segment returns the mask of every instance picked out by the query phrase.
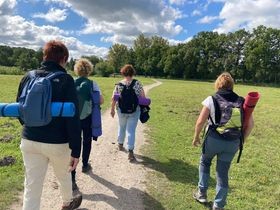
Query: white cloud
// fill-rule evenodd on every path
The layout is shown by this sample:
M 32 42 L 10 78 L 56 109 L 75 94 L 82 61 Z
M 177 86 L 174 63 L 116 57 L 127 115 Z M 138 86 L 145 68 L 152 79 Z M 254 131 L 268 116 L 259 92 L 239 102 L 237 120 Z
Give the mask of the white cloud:
M 205 24 L 209 24 L 218 19 L 220 18 L 217 16 L 204 16 L 204 17 L 198 20 L 197 23 Z
M 180 5 L 186 4 L 184 3 L 188 0 L 169 0 L 170 5 L 171 4 Z
M 16 0 L 0 0 L 0 15 L 4 15 L 11 14 L 13 13 L 13 9 L 16 5 L 17 4 Z
M 188 38 L 184 40 L 184 42 L 188 42 L 192 40 L 193 39 L 192 35 L 191 37 L 188 37 Z
M 67 10 L 65 9 L 61 9 L 51 8 L 46 14 L 42 13 L 36 13 L 31 17 L 36 18 L 41 18 L 46 20 L 47 21 L 52 23 L 64 21 L 67 17 Z
M 4 5 L 0 2 L 0 40 L 0 45 L 6 45 L 18 47 L 23 47 L 35 49 L 38 49 L 44 45 L 48 41 L 54 39 L 63 41 L 69 49 L 71 57 L 78 57 L 82 55 L 95 55 L 103 57 L 108 53 L 108 49 L 103 47 L 100 48 L 93 45 L 84 44 L 76 38 L 67 36 L 67 33 L 57 27 L 46 25 L 41 26 L 37 26 L 33 21 L 28 21 L 24 18 L 20 16 L 11 14 L 15 8 L 16 4 L 11 4 L 15 1 L 11 0 L 7 0 L 4 2 L 8 4 Z M 7 5 L 12 5 L 8 14 L 6 10 Z
M 192 16 L 200 16 L 202 14 L 201 11 L 200 11 L 196 9 L 195 11 L 194 9 L 191 15 Z
M 60 5 L 61 6 L 71 7 L 71 4 L 66 1 L 68 0 L 45 0 L 46 5 L 47 4 L 56 3 Z
M 133 43 L 133 41 L 138 37 L 136 36 L 121 36 L 116 34 L 112 36 L 102 37 L 101 37 L 100 41 L 110 43 L 129 43 L 129 44 Z
M 198 0 L 184 0 L 184 4 L 187 4 L 185 3 L 190 4 L 196 4 L 200 1 Z M 171 1 L 172 1 L 173 0 L 171 0 Z M 176 1 L 177 0 L 175 0 L 175 1 Z M 179 1 L 180 1 L 181 0 L 179 0 Z
M 176 24 L 176 20 L 184 17 L 181 11 L 168 5 L 164 0 L 144 0 L 140 1 L 122 0 L 117 1 L 105 0 L 86 0 L 82 1 L 70 0 L 48 0 L 63 3 L 72 9 L 87 20 L 84 29 L 80 32 L 83 34 L 105 33 L 107 35 L 101 40 L 108 42 L 108 41 L 117 42 L 130 45 L 132 40 L 131 38 L 143 33 L 148 36 L 153 35 L 159 35 L 169 37 L 179 34 L 183 30 L 182 26 Z
M 186 43 L 193 39 L 192 35 L 191 37 L 189 37 L 184 40 L 179 40 L 171 39 L 167 39 L 170 45 L 177 45 L 182 43 Z
M 268 27 L 280 28 L 280 0 L 224 0 L 225 3 L 218 17 L 224 21 L 214 30 L 220 33 L 225 33 L 243 28 L 251 30 L 259 25 L 264 25 Z
M 226 2 L 228 0 L 210 0 L 210 2 Z

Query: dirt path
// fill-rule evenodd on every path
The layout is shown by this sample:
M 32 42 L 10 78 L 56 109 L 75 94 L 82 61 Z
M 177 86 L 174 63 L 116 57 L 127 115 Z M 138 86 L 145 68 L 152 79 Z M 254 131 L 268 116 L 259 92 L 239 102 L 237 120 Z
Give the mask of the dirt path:
M 141 164 L 141 159 L 138 157 L 138 163 L 130 163 L 127 159 L 127 152 L 120 152 L 117 148 L 117 115 L 113 120 L 110 115 L 110 110 L 107 110 L 103 115 L 103 135 L 97 142 L 93 142 L 93 146 L 90 158 L 90 162 L 93 168 L 92 172 L 88 174 L 81 173 L 81 164 L 79 164 L 77 171 L 77 183 L 83 195 L 83 201 L 80 210 L 92 210 L 96 209 L 101 210 L 109 209 L 128 210 L 140 210 L 144 209 L 143 197 L 146 196 L 149 200 L 153 200 L 145 191 L 145 175 L 148 169 Z M 52 167 L 49 167 L 44 186 L 41 205 L 41 210 L 61 209 L 61 201 L 58 184 L 53 172 Z M 145 142 L 144 130 L 146 129 L 144 124 L 138 123 L 136 134 L 136 146 L 135 153 L 140 154 L 139 150 Z M 151 89 L 161 84 L 161 82 L 155 80 L 155 83 L 144 87 L 146 93 Z M 14 210 L 20 210 L 23 202 L 21 201 L 10 208 Z

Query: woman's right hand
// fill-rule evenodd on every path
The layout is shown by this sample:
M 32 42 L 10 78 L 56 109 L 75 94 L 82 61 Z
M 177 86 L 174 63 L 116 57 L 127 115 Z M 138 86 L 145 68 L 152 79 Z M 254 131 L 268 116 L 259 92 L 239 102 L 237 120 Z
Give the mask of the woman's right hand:
M 114 118 L 115 114 L 115 110 L 113 109 L 112 108 L 110 115 L 111 113 L 111 117 Z
M 196 147 L 197 147 L 202 144 L 201 143 L 201 142 L 199 137 L 195 137 L 193 140 L 192 145 Z
M 75 158 L 71 156 L 69 166 L 68 172 L 73 172 L 71 171 L 75 170 L 79 162 L 79 158 Z

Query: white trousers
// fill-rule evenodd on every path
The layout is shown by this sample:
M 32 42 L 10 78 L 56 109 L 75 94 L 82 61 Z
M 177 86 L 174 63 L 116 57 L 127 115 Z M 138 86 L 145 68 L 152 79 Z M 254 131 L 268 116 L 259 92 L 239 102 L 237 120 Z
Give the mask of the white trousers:
M 47 171 L 48 166 L 49 162 L 53 167 L 55 175 L 57 178 L 60 185 L 60 191 L 62 198 L 63 202 L 72 202 L 72 190 L 71 175 L 68 171 L 69 167 L 71 150 L 69 148 L 69 144 L 50 144 L 38 142 L 22 139 L 21 142 L 20 148 L 22 152 L 25 169 L 24 197 L 23 202 L 23 210 L 40 210 L 40 203 L 42 192 L 44 179 Z

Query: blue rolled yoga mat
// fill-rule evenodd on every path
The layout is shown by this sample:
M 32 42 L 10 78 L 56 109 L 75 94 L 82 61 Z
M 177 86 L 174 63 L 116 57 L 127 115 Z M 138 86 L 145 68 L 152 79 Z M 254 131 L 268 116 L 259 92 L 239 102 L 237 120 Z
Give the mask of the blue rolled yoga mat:
M 91 92 L 92 106 L 92 137 L 98 137 L 102 135 L 102 125 L 101 116 L 100 99 L 100 92 L 98 91 L 93 91 Z
M 73 117 L 75 114 L 75 106 L 73 103 L 69 102 L 52 102 L 51 111 L 53 117 Z M 19 103 L 0 103 L 0 117 L 19 117 Z

